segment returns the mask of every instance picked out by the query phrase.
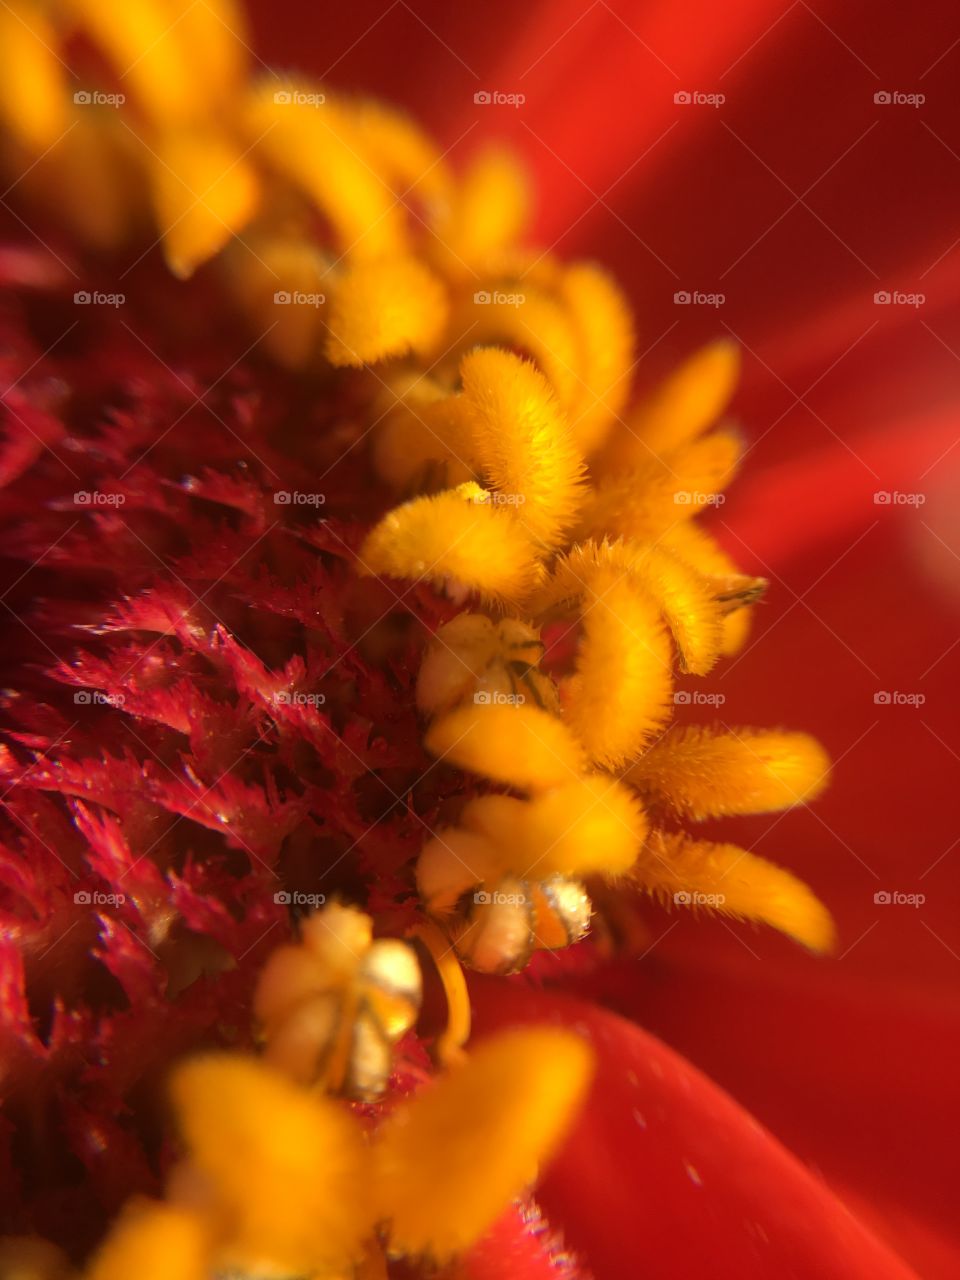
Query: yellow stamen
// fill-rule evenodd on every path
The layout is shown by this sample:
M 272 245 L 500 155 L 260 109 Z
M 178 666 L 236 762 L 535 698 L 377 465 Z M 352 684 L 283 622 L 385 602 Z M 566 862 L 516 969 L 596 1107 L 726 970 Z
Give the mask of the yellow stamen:
M 171 1090 L 192 1164 L 209 1183 L 212 1200 L 230 1240 L 229 1259 L 251 1271 L 266 1265 L 300 1273 L 343 1265 L 360 1257 L 363 1240 L 374 1224 L 367 1184 L 365 1153 L 361 1134 L 348 1112 L 335 1102 L 305 1092 L 257 1060 L 222 1053 L 188 1061 L 175 1071 Z
M 530 195 L 527 174 L 512 153 L 495 146 L 490 146 L 475 153 L 451 197 L 449 208 L 438 216 L 433 251 L 449 273 L 456 275 L 469 275 L 473 269 L 484 270 L 500 251 L 513 244 L 524 228 L 529 211 Z
M 439 1062 L 446 1066 L 454 1066 L 463 1060 L 463 1048 L 469 1038 L 471 1027 L 471 1009 L 469 996 L 463 972 L 453 948 L 444 934 L 432 922 L 424 921 L 415 928 L 414 935 L 424 943 L 434 960 L 447 1002 L 447 1023 L 437 1042 L 436 1053 Z
M 252 216 L 259 197 L 259 183 L 253 167 L 243 156 L 239 147 L 222 136 L 191 132 L 172 134 L 157 144 L 152 176 L 153 196 L 158 224 L 163 232 L 165 256 L 171 271 L 180 278 L 188 278 L 199 265 L 219 252 L 231 237 L 243 228 Z
M 135 1276 L 140 1280 L 208 1280 L 212 1258 L 212 1240 L 210 1225 L 191 1210 L 174 1205 L 141 1200 L 129 1202 L 107 1238 L 96 1254 L 87 1273 L 87 1280 L 128 1280 Z
M 419 498 L 393 510 L 369 533 L 358 556 L 360 573 L 415 579 L 428 579 L 461 595 L 474 590 L 486 599 L 506 603 L 522 600 L 537 583 L 539 575 L 530 538 L 507 510 L 490 506 L 486 500 L 489 495 L 477 485 L 469 483 L 435 496 Z
M 601 468 L 609 473 L 647 462 L 651 454 L 664 455 L 692 440 L 718 419 L 732 396 L 739 376 L 740 352 L 737 344 L 725 339 L 709 344 L 687 360 L 631 416 L 626 425 L 615 432 L 600 461 Z
M 620 288 L 608 274 L 593 264 L 581 263 L 564 270 L 560 280 L 560 292 L 570 311 L 579 348 L 577 366 L 580 380 L 570 408 L 572 431 L 579 448 L 586 454 L 592 454 L 602 443 L 625 405 L 630 389 L 629 376 L 634 356 L 634 338 L 633 321 L 629 306 Z
M 534 541 L 549 549 L 557 545 L 572 523 L 582 499 L 582 459 L 574 446 L 568 426 L 543 376 L 530 364 L 509 353 L 491 348 L 474 351 L 462 360 L 461 372 L 467 421 L 472 434 L 475 455 L 488 485 L 516 512 L 516 519 Z
M 41 10 L 32 4 L 15 3 L 0 6 L 0 118 L 20 142 L 32 151 L 39 153 L 56 144 L 69 127 L 65 73 L 54 52 L 57 40 L 53 27 Z
M 655 602 L 624 577 L 607 568 L 593 577 L 583 616 L 583 632 L 575 674 L 565 685 L 564 696 L 569 724 L 592 760 L 598 764 L 615 769 L 633 756 L 667 721 L 673 707 L 670 646 Z
M 766 923 L 795 939 L 813 952 L 826 952 L 834 946 L 835 930 L 828 911 L 805 884 L 790 873 L 735 845 L 693 840 L 681 833 L 652 832 L 646 847 L 632 873 L 637 882 L 666 901 L 681 906 L 701 907 L 740 919 Z
M 465 1064 L 420 1093 L 385 1123 L 374 1146 L 380 1214 L 390 1220 L 392 1245 L 413 1256 L 427 1254 L 442 1262 L 479 1238 L 515 1196 L 534 1180 L 541 1165 L 554 1152 L 583 1096 L 591 1074 L 592 1054 L 584 1042 L 567 1031 L 531 1029 L 504 1033 L 477 1046 Z
M 552 714 L 529 705 L 471 704 L 460 708 L 437 720 L 426 734 L 425 745 L 431 753 L 461 768 L 522 790 L 536 792 L 567 783 L 581 772 L 582 752 L 569 730 Z
M 425 267 L 412 257 L 394 257 L 354 263 L 330 284 L 332 300 L 329 312 L 329 333 L 326 343 L 326 356 L 336 366 L 356 366 L 414 352 L 423 356 L 436 344 L 442 333 L 446 317 L 446 298 L 442 283 Z
M 777 811 L 816 798 L 826 785 L 830 761 L 820 744 L 806 734 L 751 729 L 713 730 L 695 725 L 670 730 L 627 770 L 623 778 L 651 798 L 670 807 L 679 816 L 698 821 L 713 817 Z

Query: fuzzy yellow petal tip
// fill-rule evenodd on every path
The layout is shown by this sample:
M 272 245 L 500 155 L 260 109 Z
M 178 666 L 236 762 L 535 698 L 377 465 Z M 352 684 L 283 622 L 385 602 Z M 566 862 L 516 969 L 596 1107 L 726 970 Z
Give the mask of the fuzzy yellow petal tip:
M 230 238 L 241 230 L 253 215 L 259 199 L 259 181 L 253 167 L 233 144 L 219 137 L 180 133 L 159 143 L 152 175 L 153 197 L 158 223 L 163 232 L 164 256 L 172 272 L 181 279 L 189 278 L 197 267 L 220 251 Z
M 361 573 L 430 581 L 462 599 L 473 590 L 488 600 L 507 602 L 523 599 L 539 581 L 539 574 L 530 538 L 508 512 L 489 505 L 489 494 L 471 481 L 432 497 L 417 498 L 393 510 L 370 532 L 357 555 Z
M 634 412 L 631 418 L 611 441 L 602 461 L 605 470 L 613 470 L 647 460 L 651 454 L 662 455 L 693 440 L 716 421 L 726 408 L 734 392 L 739 377 L 741 358 L 739 345 L 730 339 L 721 339 L 707 345 L 684 362 Z
M 459 708 L 435 721 L 424 738 L 427 750 L 451 764 L 496 781 L 532 792 L 540 791 L 569 782 L 580 773 L 583 760 L 582 751 L 566 726 L 554 715 L 529 705 L 509 705 L 475 702 Z
M 428 1255 L 438 1261 L 449 1259 L 478 1240 L 510 1203 L 535 1180 L 544 1162 L 555 1152 L 585 1095 L 593 1070 L 593 1051 L 580 1037 L 561 1029 L 535 1028 L 504 1032 L 478 1044 L 464 1063 L 395 1111 L 380 1131 L 376 1148 L 378 1198 L 383 1216 L 389 1219 L 392 1244 L 412 1256 Z
M 333 286 L 326 351 L 328 359 L 336 366 L 358 366 L 414 352 L 425 354 L 433 347 L 443 332 L 448 310 L 447 297 L 443 284 L 427 267 L 412 258 L 400 257 L 392 259 L 365 261 L 348 266 Z
M 583 497 L 583 462 L 562 412 L 545 377 L 530 363 L 509 352 L 493 348 L 480 348 L 466 355 L 459 366 L 464 390 L 463 398 L 475 455 L 490 487 L 496 491 L 497 498 L 515 511 L 515 518 L 534 540 L 548 548 L 557 545 L 572 523 Z
M 835 947 L 836 934 L 832 916 L 808 886 L 790 872 L 736 845 L 696 840 L 678 832 L 653 831 L 632 873 L 637 882 L 659 897 L 681 908 L 703 909 L 773 927 L 816 954 L 828 953 Z
M 87 1280 L 129 1280 L 133 1276 L 146 1280 L 167 1280 L 174 1276 L 179 1280 L 206 1280 L 210 1273 L 211 1251 L 208 1228 L 201 1218 L 186 1208 L 144 1200 L 134 1200 L 129 1202 L 96 1253 L 86 1273 Z
M 743 728 L 718 730 L 696 725 L 672 728 L 629 769 L 625 777 L 643 793 L 689 820 L 701 821 L 707 818 L 779 811 L 816 798 L 828 784 L 830 759 L 820 744 L 808 734 Z
M 192 1163 L 210 1185 L 214 1205 L 230 1227 L 231 1258 L 252 1267 L 267 1265 L 305 1272 L 355 1259 L 372 1224 L 368 1198 L 364 1192 L 366 1170 L 363 1140 L 353 1117 L 337 1103 L 309 1094 L 258 1060 L 237 1055 L 213 1054 L 182 1063 L 171 1078 L 171 1094 Z

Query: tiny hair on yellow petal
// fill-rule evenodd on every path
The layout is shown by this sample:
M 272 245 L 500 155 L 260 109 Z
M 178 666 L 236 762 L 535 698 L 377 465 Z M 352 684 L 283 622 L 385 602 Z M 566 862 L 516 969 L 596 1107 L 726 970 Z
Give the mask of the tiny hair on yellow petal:
M 424 744 L 432 754 L 465 770 L 527 792 L 536 792 L 562 785 L 577 777 L 582 770 L 583 756 L 575 737 L 562 721 L 548 712 L 527 704 L 469 703 L 434 721 L 427 733 Z
M 669 905 L 713 911 L 742 920 L 768 924 L 817 954 L 831 950 L 835 941 L 835 927 L 828 911 L 805 883 L 786 870 L 734 844 L 718 844 L 691 838 L 684 833 L 653 830 L 631 874 L 636 881 Z
M 593 576 L 584 604 L 581 639 L 574 674 L 562 685 L 567 721 L 593 762 L 607 768 L 618 768 L 635 755 L 664 725 L 673 712 L 670 644 L 655 601 L 625 577 L 607 569 Z
M 523 599 L 538 582 L 536 559 L 530 538 L 509 512 L 489 505 L 485 500 L 489 495 L 476 484 L 467 483 L 442 493 L 415 499 L 390 511 L 366 537 L 358 556 L 358 568 L 362 574 L 431 581 L 462 597 L 472 590 L 488 601 L 506 603 Z
M 740 348 L 733 340 L 721 339 L 707 345 L 684 362 L 630 415 L 626 423 L 613 433 L 599 461 L 601 470 L 610 473 L 642 463 L 652 454 L 663 455 L 692 440 L 717 421 L 727 406 L 735 390 L 740 368 Z
M 624 778 L 654 800 L 669 807 L 676 815 L 695 821 L 730 815 L 775 812 L 810 800 L 823 792 L 831 768 L 826 752 L 815 739 L 805 733 L 740 728 L 720 730 L 695 725 L 671 728 L 625 772 Z
M 507 351 L 482 347 L 466 355 L 460 365 L 464 403 L 475 456 L 486 481 L 500 499 L 515 511 L 517 520 L 533 539 L 549 549 L 557 545 L 572 524 L 583 496 L 583 460 L 573 442 L 570 429 L 544 376 L 530 363 Z
M 381 1216 L 388 1221 L 391 1244 L 411 1256 L 429 1255 L 442 1262 L 476 1242 L 515 1198 L 533 1182 L 566 1133 L 587 1089 L 593 1069 L 593 1053 L 585 1041 L 568 1030 L 535 1027 L 502 1032 L 473 1047 L 465 1062 L 410 1099 L 400 1102 L 377 1134 L 375 1145 L 377 1199 Z

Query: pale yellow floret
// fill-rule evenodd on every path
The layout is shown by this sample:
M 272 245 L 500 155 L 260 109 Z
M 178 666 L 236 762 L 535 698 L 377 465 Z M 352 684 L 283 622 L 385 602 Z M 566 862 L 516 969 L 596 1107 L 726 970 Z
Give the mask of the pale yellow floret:
M 718 430 L 702 438 L 681 446 L 662 458 L 650 456 L 627 471 L 618 471 L 600 482 L 584 506 L 578 528 L 579 537 L 627 536 L 638 541 L 655 540 L 672 527 L 709 508 L 712 498 L 726 487 L 734 475 L 742 447 L 739 435 L 731 430 Z
M 188 1061 L 176 1069 L 170 1088 L 191 1163 L 209 1184 L 214 1202 L 230 1231 L 229 1261 L 250 1270 L 277 1268 L 299 1274 L 343 1265 L 360 1256 L 363 1240 L 373 1225 L 363 1140 L 355 1121 L 343 1105 L 304 1091 L 256 1059 L 220 1053 Z
M 804 883 L 787 871 L 735 845 L 711 843 L 690 838 L 686 834 L 653 831 L 632 873 L 636 881 L 665 901 L 680 906 L 702 906 L 736 918 L 770 925 L 815 952 L 829 951 L 835 943 L 835 930 L 829 912 Z
M 431 138 L 405 114 L 392 106 L 372 99 L 342 100 L 342 106 L 348 118 L 359 149 L 367 159 L 370 166 L 385 178 L 398 198 L 407 206 L 416 201 L 423 202 L 430 209 L 446 207 L 451 195 L 452 180 L 439 150 Z
M 458 306 L 450 322 L 454 355 L 479 344 L 518 349 L 534 359 L 553 389 L 564 410 L 570 408 L 580 387 L 578 380 L 579 351 L 577 335 L 568 308 L 553 293 L 523 281 L 485 278 Z
M 622 766 L 665 724 L 672 711 L 671 651 L 656 602 L 627 578 L 609 569 L 595 575 L 586 598 L 575 674 L 566 682 L 563 693 L 568 723 L 592 761 L 608 769 Z
M 619 875 L 634 863 L 648 828 L 642 810 L 626 788 L 605 775 L 594 775 L 581 777 L 525 801 L 494 795 L 473 798 L 464 809 L 460 821 L 471 831 L 480 833 L 502 851 L 502 866 L 518 878 L 544 880 L 552 876 Z
M 381 1215 L 390 1221 L 391 1244 L 409 1255 L 427 1254 L 442 1262 L 478 1240 L 517 1195 L 530 1185 L 563 1137 L 585 1093 L 592 1071 L 593 1054 L 581 1038 L 560 1029 L 525 1029 L 503 1033 L 475 1047 L 466 1062 L 418 1094 L 384 1123 L 375 1142 L 376 1197 Z
M 222 277 L 253 321 L 264 328 L 262 343 L 276 361 L 289 368 L 298 369 L 312 362 L 319 362 L 324 329 L 326 276 L 329 268 L 328 260 L 318 246 L 309 240 L 264 233 L 244 233 L 242 243 L 236 240 L 226 248 L 220 263 Z
M 578 546 L 558 561 L 551 578 L 539 589 L 528 605 L 534 616 L 541 616 L 562 602 L 589 595 L 596 575 L 611 572 L 626 577 L 656 602 L 677 646 L 680 669 L 698 675 L 706 674 L 720 655 L 726 605 L 718 598 L 716 580 L 706 577 L 680 558 L 659 547 L 623 541 L 597 543 L 591 540 Z
M 99 111 L 89 106 L 71 104 L 70 129 L 23 175 L 20 185 L 24 194 L 55 211 L 85 244 L 98 250 L 114 249 L 129 233 L 133 216 L 146 202 L 147 193 L 143 170 L 144 150 L 120 120 L 118 112 L 106 108 Z M 77 198 L 64 199 L 64 192 L 77 193 Z
M 331 279 L 330 289 L 332 296 L 327 323 L 329 330 L 325 346 L 327 358 L 336 366 L 356 366 L 410 353 L 425 354 L 437 343 L 442 334 L 447 312 L 446 294 L 441 281 L 413 256 L 356 262 Z
M 213 103 L 235 87 L 246 60 L 242 35 L 245 24 L 237 8 L 220 0 L 198 5 L 189 0 L 139 0 L 135 3 L 107 4 L 100 0 L 68 0 L 63 6 L 101 47 L 122 78 L 125 92 L 133 94 L 139 106 L 157 126 L 202 119 Z M 207 14 L 192 11 L 207 8 Z
M 306 193 L 329 220 L 339 251 L 352 258 L 375 258 L 402 253 L 407 247 L 405 216 L 387 182 L 370 166 L 353 131 L 348 113 L 331 94 L 324 93 L 324 102 L 313 105 L 309 102 L 324 91 L 307 81 L 280 81 L 272 78 L 258 86 L 249 94 L 245 122 L 247 137 L 256 154 L 278 173 Z
M 483 614 L 463 613 L 439 628 L 423 659 L 418 676 L 416 696 L 418 709 L 428 716 L 434 716 L 477 694 L 486 699 L 515 697 L 518 692 L 551 709 L 556 708 L 555 688 L 547 676 L 536 669 L 544 650 L 538 631 L 515 618 L 504 618 L 497 621 Z
M 544 376 L 532 365 L 509 352 L 483 347 L 465 356 L 461 363 L 465 413 L 473 444 L 473 452 L 486 481 L 515 513 L 517 521 L 535 541 L 550 549 L 558 545 L 574 520 L 584 493 L 582 457 L 572 441 L 569 426 Z
M 705 575 L 727 576 L 739 574 L 736 563 L 720 546 L 712 536 L 694 521 L 688 520 L 672 526 L 658 537 L 656 541 Z M 749 634 L 753 610 L 748 605 L 725 614 L 722 625 L 721 652 L 722 656 L 731 656 L 740 651 Z
M 721 731 L 699 726 L 688 726 L 671 729 L 628 769 L 623 778 L 654 800 L 670 807 L 677 815 L 696 821 L 727 815 L 773 812 L 812 800 L 825 788 L 829 772 L 829 759 L 818 742 L 806 734 L 741 728 Z
M 418 892 L 431 914 L 441 917 L 453 914 L 464 894 L 487 882 L 495 883 L 505 872 L 508 859 L 508 851 L 477 831 L 451 827 L 427 840 L 418 858 L 416 874 Z
M 135 1198 L 128 1203 L 89 1265 L 85 1280 L 164 1280 L 209 1280 L 213 1258 L 213 1242 L 209 1225 L 198 1214 L 179 1206 Z
M 181 279 L 189 278 L 197 267 L 220 251 L 232 236 L 241 231 L 254 214 L 260 195 L 259 179 L 251 163 L 243 156 L 240 148 L 226 135 L 199 132 L 192 130 L 167 134 L 154 146 L 151 167 L 151 186 L 157 225 L 163 237 L 164 256 L 172 272 Z
M 560 296 L 567 305 L 577 339 L 578 353 L 577 368 L 579 380 L 569 410 L 574 439 L 583 453 L 590 455 L 600 446 L 623 409 L 630 391 L 630 373 L 634 357 L 634 331 L 632 314 L 623 292 L 608 273 L 592 263 L 576 263 L 562 272 L 559 285 Z
M 454 188 L 447 209 L 438 212 L 435 222 L 435 239 L 433 253 L 449 274 L 473 277 L 474 270 L 482 270 L 502 251 L 513 244 L 524 228 L 528 217 L 530 202 L 529 180 L 526 171 L 512 153 L 498 146 L 489 146 L 475 152 Z
M 529 537 L 508 512 L 488 505 L 479 486 L 467 484 L 438 495 L 416 499 L 390 511 L 368 535 L 357 558 L 361 573 L 419 580 L 425 579 L 450 588 L 458 595 L 474 590 L 486 599 L 507 603 L 522 599 L 539 580 L 534 549 Z
M 40 152 L 57 143 L 70 125 L 67 107 L 68 94 L 65 70 L 55 53 L 57 35 L 41 8 L 28 2 L 0 5 L 0 118 L 15 137 L 31 151 Z
M 394 396 L 376 430 L 372 456 L 377 473 L 396 490 L 410 496 L 425 488 L 452 488 L 472 478 L 476 470 L 471 457 L 471 441 L 462 396 L 447 394 L 428 377 L 398 374 L 386 395 Z
M 600 470 L 611 473 L 645 463 L 651 454 L 664 455 L 692 440 L 717 421 L 731 399 L 739 376 L 741 351 L 735 342 L 721 339 L 706 346 L 692 356 L 668 377 L 660 387 L 629 416 L 625 424 L 613 433 L 599 461 Z
M 537 792 L 568 783 L 582 771 L 582 752 L 571 732 L 556 716 L 527 704 L 514 705 L 470 703 L 436 720 L 427 733 L 424 744 L 431 753 L 458 767 L 524 791 Z

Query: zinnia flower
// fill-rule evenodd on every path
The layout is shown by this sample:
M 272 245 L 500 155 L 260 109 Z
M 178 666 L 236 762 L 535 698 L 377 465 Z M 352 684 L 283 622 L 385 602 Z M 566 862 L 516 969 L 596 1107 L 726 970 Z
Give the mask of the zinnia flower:
M 955 441 L 930 412 L 905 464 L 892 434 L 865 440 L 810 395 L 873 331 L 850 299 L 829 326 L 799 319 L 796 285 L 758 326 L 742 299 L 767 292 L 751 271 L 795 206 L 872 277 L 870 306 L 890 307 L 894 344 L 923 291 L 912 280 L 883 278 L 809 198 L 826 173 L 788 182 L 735 112 L 757 44 L 781 45 L 787 20 L 756 4 L 715 28 L 597 6 L 531 19 L 500 48 L 502 27 L 470 32 L 406 7 L 330 16 L 342 56 L 317 59 L 256 8 L 253 36 L 228 3 L 68 3 L 3 9 L 9 242 L 5 252 L 4 606 L 10 623 L 5 696 L 2 1033 L 10 1229 L 4 1265 L 18 1276 L 322 1276 L 912 1275 L 848 1205 L 928 1274 L 950 1274 L 933 1202 L 914 1212 L 897 1192 L 803 1132 L 776 1086 L 817 1087 L 821 1119 L 859 1089 L 883 1102 L 882 1074 L 863 1056 L 845 1088 L 810 1062 L 809 1047 L 840 1019 L 870 1025 L 853 996 L 818 1025 L 816 1002 L 888 907 L 925 900 L 913 877 L 881 889 L 876 855 L 844 837 L 849 799 L 818 801 L 831 765 L 816 739 L 781 723 L 821 728 L 841 766 L 873 729 L 864 719 L 923 707 L 831 612 L 806 600 L 887 515 L 917 515 L 921 482 Z M 666 138 L 675 129 L 715 165 L 718 133 L 795 201 L 745 237 L 741 192 L 734 238 L 709 200 L 677 200 Z M 867 673 L 865 707 L 821 717 L 824 631 Z M 628 133 L 602 105 L 642 58 L 665 84 Z M 685 1049 L 827 1172 L 830 1188 L 650 1031 Z M 469 137 L 486 110 L 533 160 L 544 218 L 527 234 L 531 189 L 514 153 Z M 713 256 L 670 265 L 678 208 L 691 208 Z M 838 450 L 872 479 L 867 513 L 850 503 L 863 484 L 824 489 Z M 819 37 L 874 75 L 851 36 L 801 5 Z M 741 518 L 726 516 L 725 491 L 744 456 L 756 476 Z M 867 137 L 880 107 L 914 109 L 924 94 L 869 87 Z M 860 863 L 856 892 L 813 858 L 818 844 Z M 810 460 L 789 453 L 798 410 L 826 441 Z M 800 591 L 783 578 L 812 538 L 819 575 Z M 772 821 L 762 857 L 744 817 L 798 806 L 805 813 Z M 434 106 L 439 143 L 383 98 Z M 889 637 L 886 569 L 863 614 Z M 743 364 L 746 438 L 725 417 Z M 779 618 L 803 611 L 805 629 L 776 649 Z M 621 215 L 630 182 L 632 216 L 659 201 L 640 233 Z M 758 367 L 794 402 L 784 407 L 755 385 Z M 918 918 L 936 946 L 954 955 L 933 915 Z M 628 292 L 647 297 L 639 344 Z M 418 32 L 397 59 L 395 20 Z M 627 265 L 628 290 L 592 258 Z M 927 1036 L 946 1020 L 936 1012 L 909 1025 Z M 931 538 L 952 536 L 933 503 Z M 633 378 L 652 350 L 660 375 Z M 933 643 L 924 680 L 950 650 Z

